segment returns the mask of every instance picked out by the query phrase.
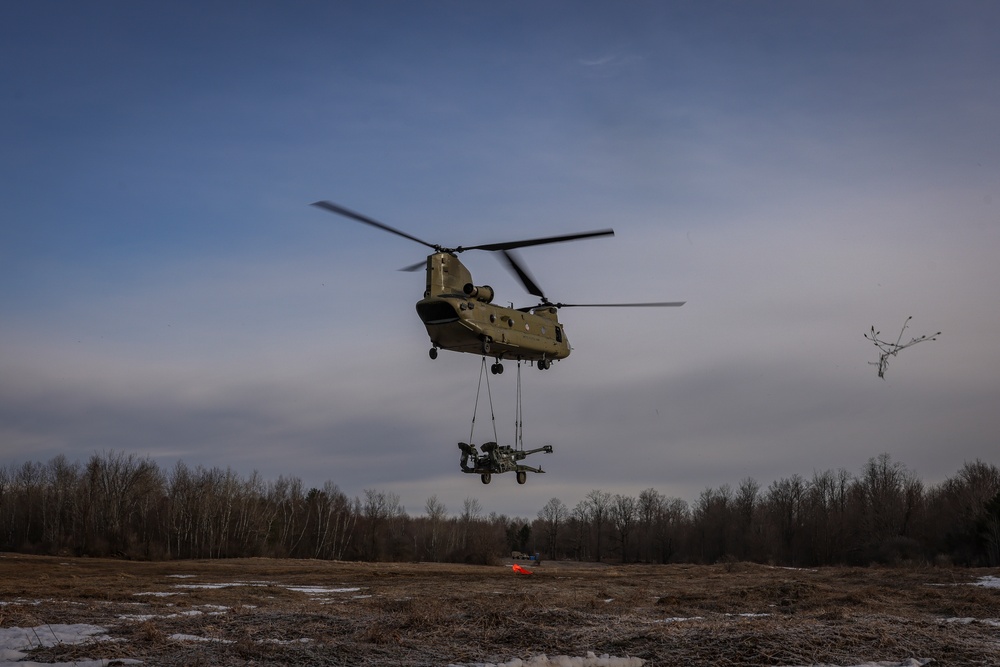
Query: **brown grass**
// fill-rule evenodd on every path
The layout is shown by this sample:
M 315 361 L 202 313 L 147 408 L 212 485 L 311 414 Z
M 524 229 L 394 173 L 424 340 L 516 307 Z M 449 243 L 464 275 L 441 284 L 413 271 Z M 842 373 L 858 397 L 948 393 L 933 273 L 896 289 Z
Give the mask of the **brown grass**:
M 0 627 L 32 627 L 49 623 L 88 623 L 107 627 L 109 636 L 126 641 L 57 646 L 31 651 L 31 661 L 53 662 L 87 658 L 137 658 L 154 665 L 431 665 L 523 659 L 537 654 L 583 656 L 587 651 L 645 658 L 649 664 L 692 666 L 842 664 L 921 657 L 934 658 L 937 665 L 1000 665 L 1000 628 L 981 622 L 944 622 L 944 618 L 1000 619 L 1000 591 L 966 584 L 989 572 L 946 568 L 789 570 L 742 563 L 713 566 L 620 566 L 551 562 L 536 567 L 534 576 L 517 576 L 507 567 L 424 564 L 370 564 L 260 559 L 145 563 L 97 559 L 50 558 L 3 554 L 0 559 L 0 616 Z M 360 588 L 355 592 L 303 593 L 288 587 Z M 178 633 L 219 641 L 180 641 L 169 638 Z M 196 584 L 233 584 L 224 588 L 192 588 Z M 153 592 L 175 593 L 167 598 L 139 594 Z

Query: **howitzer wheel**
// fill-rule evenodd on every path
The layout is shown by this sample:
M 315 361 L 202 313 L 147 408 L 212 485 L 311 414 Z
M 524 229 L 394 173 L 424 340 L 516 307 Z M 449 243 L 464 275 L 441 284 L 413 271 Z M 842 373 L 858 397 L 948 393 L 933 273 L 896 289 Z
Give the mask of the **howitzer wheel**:
M 518 471 L 516 474 L 517 483 L 522 485 L 526 483 L 527 475 L 526 471 Z
M 481 479 L 483 484 L 489 484 L 491 481 L 491 474 L 489 473 L 482 473 L 481 475 Z

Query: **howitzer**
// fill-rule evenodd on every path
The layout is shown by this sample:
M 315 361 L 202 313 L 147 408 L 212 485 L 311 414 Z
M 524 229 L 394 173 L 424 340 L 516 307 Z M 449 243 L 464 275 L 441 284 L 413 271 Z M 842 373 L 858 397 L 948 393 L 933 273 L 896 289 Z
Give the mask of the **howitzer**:
M 518 463 L 529 455 L 541 452 L 552 453 L 554 448 L 550 445 L 528 450 L 515 449 L 509 446 L 502 446 L 494 442 L 484 443 L 481 447 L 482 452 L 474 445 L 461 442 L 457 444 L 462 452 L 460 464 L 463 472 L 468 473 L 480 474 L 482 482 L 486 485 L 490 483 L 492 474 L 499 474 L 507 472 L 515 472 L 518 484 L 525 484 L 527 477 L 527 472 L 544 473 L 541 467 L 533 467 Z

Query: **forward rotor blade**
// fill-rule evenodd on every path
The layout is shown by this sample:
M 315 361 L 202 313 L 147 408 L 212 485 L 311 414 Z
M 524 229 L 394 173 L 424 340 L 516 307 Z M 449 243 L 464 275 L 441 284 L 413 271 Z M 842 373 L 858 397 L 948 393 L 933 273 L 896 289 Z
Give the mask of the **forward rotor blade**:
M 558 308 L 569 307 L 678 307 L 682 306 L 687 302 L 643 302 L 641 303 L 616 303 L 594 304 L 574 304 L 558 303 L 552 305 Z
M 534 281 L 528 272 L 518 262 L 515 255 L 506 249 L 501 251 L 502 256 L 504 257 L 507 263 L 507 268 L 519 278 L 529 294 L 536 296 L 545 301 L 544 294 Z
M 427 259 L 408 266 L 400 268 L 399 271 L 406 272 L 414 272 L 418 270 L 426 267 Z
M 327 210 L 331 212 L 375 227 L 391 233 L 416 242 L 426 246 L 435 250 L 440 250 L 439 246 L 430 243 L 363 215 L 328 201 L 317 201 L 312 204 L 313 206 Z
M 600 230 L 573 234 L 516 241 L 461 247 L 455 251 L 476 250 L 499 251 L 545 244 L 557 243 L 596 237 L 615 235 L 613 229 Z

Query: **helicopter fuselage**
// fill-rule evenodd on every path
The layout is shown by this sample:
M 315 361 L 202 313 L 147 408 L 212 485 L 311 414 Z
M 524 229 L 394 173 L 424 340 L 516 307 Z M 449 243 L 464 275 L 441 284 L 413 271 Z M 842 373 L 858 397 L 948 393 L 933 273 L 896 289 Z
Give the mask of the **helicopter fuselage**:
M 557 308 L 543 305 L 532 309 L 523 310 L 492 304 L 494 290 L 488 286 L 476 286 L 468 269 L 452 253 L 438 252 L 427 257 L 425 297 L 416 304 L 416 310 L 425 327 L 434 347 L 502 359 L 548 362 L 565 358 L 570 354 L 569 341 L 558 319 Z

